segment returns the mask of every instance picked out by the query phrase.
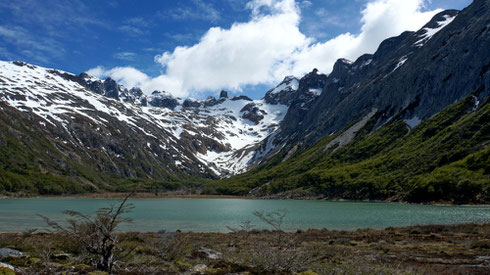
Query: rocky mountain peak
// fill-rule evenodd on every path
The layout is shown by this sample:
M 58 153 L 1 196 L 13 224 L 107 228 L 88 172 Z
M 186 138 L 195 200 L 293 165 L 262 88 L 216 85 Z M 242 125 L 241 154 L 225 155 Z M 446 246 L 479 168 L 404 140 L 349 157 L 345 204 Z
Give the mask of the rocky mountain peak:
M 279 85 L 272 89 L 267 92 L 264 98 L 265 101 L 270 104 L 281 104 L 289 106 L 291 102 L 294 97 L 299 85 L 299 81 L 296 77 L 292 76 L 287 76 Z
M 301 79 L 300 78 L 298 91 L 301 93 L 312 93 L 315 95 L 319 95 L 324 87 L 326 83 L 327 79 L 327 75 L 323 74 L 319 74 L 317 69 L 314 69 L 314 70 L 306 75 L 302 78 Z
M 228 98 L 228 92 L 223 90 L 220 92 L 220 98 Z
M 173 110 L 178 106 L 180 105 L 178 100 L 175 98 L 170 94 L 164 91 L 154 91 L 148 98 L 148 104 L 154 107 L 168 108 L 169 109 Z

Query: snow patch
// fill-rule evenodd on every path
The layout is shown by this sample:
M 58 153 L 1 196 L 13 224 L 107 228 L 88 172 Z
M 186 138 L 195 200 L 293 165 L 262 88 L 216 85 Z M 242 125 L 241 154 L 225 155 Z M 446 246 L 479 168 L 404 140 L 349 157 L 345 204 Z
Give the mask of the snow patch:
M 314 95 L 320 95 L 322 93 L 322 89 L 318 89 L 311 88 L 310 87 L 309 92 L 316 94 Z
M 404 121 L 409 127 L 413 129 L 415 127 L 419 125 L 422 121 L 421 119 L 416 116 L 410 119 L 405 119 Z
M 440 25 L 436 28 L 425 28 L 423 29 L 425 32 L 421 37 L 414 45 L 417 47 L 423 47 L 427 41 L 429 41 L 433 36 L 444 28 L 453 21 L 456 17 L 457 16 L 444 15 L 445 20 L 444 21 L 440 21 L 437 23 Z
M 294 78 L 289 80 L 289 83 L 285 82 L 274 88 L 271 92 L 271 94 L 276 94 L 281 92 L 282 91 L 289 91 L 287 92 L 295 91 L 297 90 L 299 86 L 299 81 L 296 79 Z

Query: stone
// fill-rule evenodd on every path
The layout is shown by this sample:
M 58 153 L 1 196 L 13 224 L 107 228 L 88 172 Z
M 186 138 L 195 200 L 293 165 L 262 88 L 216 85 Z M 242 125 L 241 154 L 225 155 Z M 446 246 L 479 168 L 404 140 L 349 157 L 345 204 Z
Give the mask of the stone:
M 24 254 L 21 252 L 17 250 L 9 248 L 1 248 L 0 251 L 0 259 L 2 259 L 10 257 L 22 257 Z
M 208 266 L 204 264 L 196 264 L 198 265 L 194 266 L 193 270 L 198 273 L 203 273 L 207 271 L 208 270 Z
M 195 252 L 193 256 L 195 257 L 212 259 L 213 260 L 217 260 L 221 258 L 222 258 L 222 253 L 215 251 L 209 248 L 203 247 L 200 248 L 200 249 Z

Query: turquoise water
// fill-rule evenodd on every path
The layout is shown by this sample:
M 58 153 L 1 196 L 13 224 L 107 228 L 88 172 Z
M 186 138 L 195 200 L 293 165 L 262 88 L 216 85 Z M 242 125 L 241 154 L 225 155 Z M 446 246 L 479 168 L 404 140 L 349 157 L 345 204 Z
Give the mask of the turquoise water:
M 341 229 L 374 228 L 383 228 L 391 226 L 404 226 L 420 224 L 451 224 L 473 222 L 479 223 L 490 222 L 490 206 L 436 206 L 359 202 L 298 201 L 284 200 L 205 199 L 132 199 L 135 208 L 128 216 L 134 219 L 133 223 L 122 226 L 121 231 L 132 231 L 153 232 L 161 230 L 174 231 L 178 229 L 184 231 L 207 232 L 228 232 L 226 226 L 234 227 L 246 220 L 250 220 L 260 228 L 268 228 L 251 213 L 255 211 L 271 211 L 284 209 L 289 211 L 284 220 L 283 229 L 290 230 L 316 228 Z M 43 220 L 36 214 L 41 214 L 61 222 L 65 217 L 61 212 L 65 210 L 73 210 L 88 214 L 94 213 L 98 208 L 108 206 L 108 199 L 68 198 L 29 198 L 27 199 L 0 199 L 0 232 L 17 232 L 35 228 L 44 228 Z

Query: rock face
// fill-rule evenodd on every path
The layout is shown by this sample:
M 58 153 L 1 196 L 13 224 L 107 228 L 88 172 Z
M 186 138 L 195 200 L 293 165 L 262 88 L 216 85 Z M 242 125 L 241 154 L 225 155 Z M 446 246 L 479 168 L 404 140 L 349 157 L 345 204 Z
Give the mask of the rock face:
M 259 109 L 260 108 L 253 103 L 250 103 L 246 105 L 239 111 L 244 114 L 242 114 L 242 118 L 247 119 L 254 123 L 256 124 L 254 125 L 258 125 L 261 120 L 265 118 L 263 114 L 268 114 L 264 111 Z
M 394 117 L 400 117 L 412 122 L 427 119 L 440 111 L 445 107 L 461 99 L 473 91 L 479 90 L 477 101 L 482 101 L 489 96 L 490 86 L 490 56 L 487 49 L 490 44 L 490 1 L 475 1 L 471 6 L 460 12 L 452 10 L 441 12 L 420 30 L 416 32 L 405 32 L 398 36 L 383 41 L 374 55 L 367 54 L 362 56 L 354 62 L 343 59 L 338 60 L 329 76 L 321 80 L 325 83 L 319 96 L 303 105 L 292 102 L 291 106 L 277 133 L 266 140 L 257 154 L 260 159 L 265 153 L 269 159 L 280 151 L 272 148 L 291 148 L 295 143 L 308 147 L 326 135 L 338 132 L 350 123 L 360 120 L 376 109 L 377 128 Z M 304 90 L 300 80 L 298 93 Z
M 265 101 L 270 104 L 281 104 L 289 106 L 294 98 L 295 94 L 298 89 L 299 84 L 298 79 L 292 76 L 288 76 L 276 87 L 267 92 L 264 98 Z
M 233 101 L 244 100 L 249 101 L 253 101 L 252 99 L 247 96 L 243 95 L 239 96 L 236 96 L 231 99 Z
M 148 104 L 154 107 L 158 107 L 171 109 L 172 110 L 176 108 L 179 104 L 178 100 L 169 94 L 165 92 L 154 91 L 150 97 L 148 99 Z
M 228 92 L 227 92 L 223 90 L 223 91 L 220 92 L 220 98 L 228 98 Z

